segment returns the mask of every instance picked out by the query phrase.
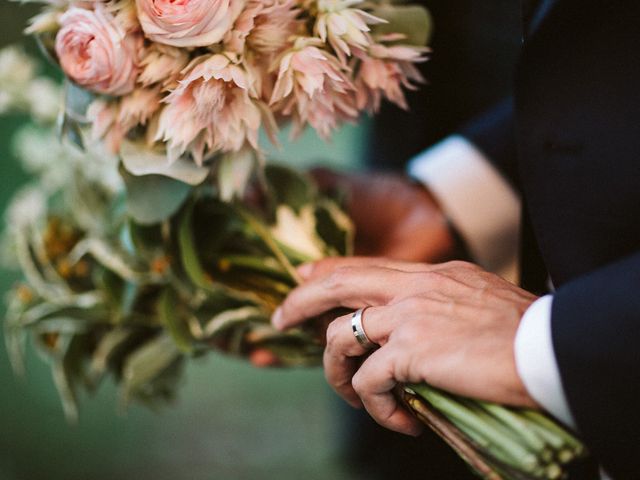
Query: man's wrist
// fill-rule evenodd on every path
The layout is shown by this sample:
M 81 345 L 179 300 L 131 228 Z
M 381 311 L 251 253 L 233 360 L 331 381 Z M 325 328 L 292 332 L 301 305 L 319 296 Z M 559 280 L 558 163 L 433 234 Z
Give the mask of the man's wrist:
M 551 330 L 551 315 L 553 299 L 553 295 L 546 295 L 533 302 L 523 316 L 514 341 L 514 349 L 517 371 L 530 396 L 546 410 L 571 427 L 575 427 L 575 422 L 569 408 L 562 384 L 553 346 Z

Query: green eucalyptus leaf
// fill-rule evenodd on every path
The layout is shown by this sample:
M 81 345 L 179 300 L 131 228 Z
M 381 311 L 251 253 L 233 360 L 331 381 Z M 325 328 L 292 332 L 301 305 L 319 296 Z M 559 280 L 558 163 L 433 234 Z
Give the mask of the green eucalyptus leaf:
M 81 241 L 77 244 L 69 255 L 69 259 L 71 263 L 75 263 L 86 255 L 89 255 L 104 267 L 127 281 L 141 283 L 146 283 L 153 280 L 153 276 L 142 269 L 138 259 L 130 255 L 117 246 L 112 245 L 100 238 L 88 238 Z
M 119 327 L 105 333 L 100 340 L 91 358 L 90 365 L 90 374 L 95 379 L 100 378 L 106 371 L 111 358 L 116 355 L 120 348 L 127 344 L 135 333 L 133 330 L 127 327 Z
M 78 418 L 78 410 L 77 387 L 78 381 L 84 382 L 85 386 L 89 387 L 88 379 L 84 374 L 84 364 L 83 360 L 90 344 L 90 338 L 84 335 L 66 334 L 59 334 L 55 343 L 55 349 L 41 342 L 41 349 L 50 357 L 53 379 L 63 406 L 64 413 L 68 421 L 75 423 Z
M 14 322 L 9 323 L 7 318 L 4 328 L 4 334 L 5 344 L 11 366 L 14 372 L 18 376 L 23 376 L 25 372 L 25 359 L 26 351 L 27 331 L 14 324 Z
M 188 326 L 177 313 L 178 298 L 174 292 L 166 288 L 160 297 L 158 305 L 158 311 L 161 322 L 173 339 L 177 347 L 184 353 L 192 353 L 194 340 L 190 333 Z
M 62 404 L 65 416 L 70 423 L 76 423 L 78 419 L 79 413 L 77 397 L 74 381 L 65 367 L 63 359 L 53 363 L 52 368 L 52 374 L 56 388 Z
M 58 135 L 61 140 L 67 140 L 84 152 L 85 147 L 82 132 L 78 122 L 70 117 L 65 113 L 61 113 L 58 118 L 57 123 Z
M 123 370 L 122 387 L 122 400 L 126 404 L 133 398 L 153 389 L 152 384 L 155 379 L 162 375 L 163 372 L 168 369 L 180 359 L 182 355 L 171 336 L 165 333 L 162 333 L 143 345 L 131 354 L 125 361 Z
M 419 5 L 380 5 L 372 11 L 372 14 L 389 22 L 373 26 L 373 34 L 378 35 L 395 34 L 399 33 L 407 37 L 400 43 L 423 47 L 428 45 L 433 31 L 433 20 L 428 10 Z
M 317 233 L 332 251 L 326 252 L 330 255 L 348 256 L 353 255 L 355 228 L 351 220 L 346 213 L 337 206 L 333 201 L 327 200 L 323 200 L 317 205 L 315 213 Z
M 42 320 L 33 326 L 34 332 L 39 333 L 79 334 L 85 333 L 89 331 L 93 328 L 94 324 L 92 320 L 80 317 L 54 316 Z
M 79 86 L 68 79 L 65 79 L 64 85 L 65 103 L 65 110 L 66 116 L 76 124 L 83 124 L 88 123 L 87 115 L 87 111 L 90 105 L 96 98 L 95 94 Z
M 210 171 L 208 167 L 199 166 L 187 158 L 181 157 L 170 163 L 165 151 L 151 148 L 143 142 L 136 142 L 125 140 L 122 144 L 120 151 L 120 156 L 125 169 L 134 176 L 159 175 L 171 178 L 185 183 L 194 186 L 201 184 L 207 177 Z
M 57 56 L 55 50 L 55 42 L 56 32 L 38 32 L 33 35 L 36 41 L 36 43 L 43 56 L 53 65 L 59 67 Z
M 109 323 L 108 312 L 105 308 L 98 305 L 91 308 L 87 308 L 83 306 L 73 305 L 58 304 L 47 302 L 43 302 L 32 307 L 22 313 L 19 317 L 19 326 L 23 328 L 31 328 L 51 318 L 78 318 L 87 323 Z
M 309 177 L 302 173 L 294 170 L 283 165 L 273 164 L 268 164 L 265 168 L 265 176 L 276 205 L 284 204 L 297 211 L 312 202 L 317 194 L 316 189 Z
M 194 204 L 191 204 L 183 211 L 178 228 L 178 238 L 181 262 L 185 272 L 193 284 L 199 288 L 209 291 L 214 290 L 213 283 L 202 266 L 199 256 L 194 236 L 193 225 Z
M 122 174 L 127 190 L 127 200 L 128 212 L 135 221 L 143 225 L 150 225 L 163 222 L 173 215 L 183 204 L 191 194 L 192 187 L 185 183 L 165 176 L 157 175 L 134 176 L 121 169 Z
M 126 226 L 127 241 L 130 245 L 132 254 L 136 254 L 147 259 L 155 258 L 163 253 L 163 243 L 162 224 L 146 225 L 140 225 L 130 218 Z
M 216 315 L 207 322 L 204 327 L 204 337 L 209 338 L 214 337 L 219 334 L 239 325 L 255 322 L 259 322 L 264 323 L 268 321 L 268 318 L 263 310 L 256 307 L 248 306 L 236 309 L 224 311 Z
M 239 301 L 254 303 L 262 303 L 260 297 L 252 292 L 247 292 L 228 287 L 219 282 L 215 283 L 208 273 L 204 269 L 196 241 L 193 222 L 194 209 L 194 205 L 192 204 L 183 210 L 178 228 L 178 240 L 181 264 L 189 280 L 197 287 L 205 291 L 210 296 L 214 296 L 221 302 L 231 299 Z

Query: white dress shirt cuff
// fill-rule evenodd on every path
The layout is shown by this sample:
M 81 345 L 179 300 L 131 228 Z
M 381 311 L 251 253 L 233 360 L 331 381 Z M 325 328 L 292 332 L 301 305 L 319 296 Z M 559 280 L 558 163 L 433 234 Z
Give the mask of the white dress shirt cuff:
M 486 269 L 499 274 L 512 281 L 517 281 L 517 266 L 518 244 L 521 214 L 519 197 L 509 184 L 478 149 L 462 136 L 455 135 L 448 138 L 414 158 L 409 164 L 408 171 L 409 175 L 427 185 L 439 202 L 448 217 L 462 237 L 474 260 Z
M 515 341 L 515 354 L 517 371 L 528 392 L 535 401 L 561 421 L 575 429 L 575 422 L 569 408 L 561 380 L 553 345 L 551 323 L 553 295 L 545 295 L 532 304 L 525 313 L 518 328 Z

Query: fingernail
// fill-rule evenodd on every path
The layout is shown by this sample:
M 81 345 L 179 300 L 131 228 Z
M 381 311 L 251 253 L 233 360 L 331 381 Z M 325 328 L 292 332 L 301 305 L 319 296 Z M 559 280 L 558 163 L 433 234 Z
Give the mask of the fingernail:
M 298 267 L 297 270 L 298 274 L 304 279 L 306 279 L 311 276 L 312 273 L 314 268 L 314 264 L 312 263 L 307 263 Z
M 264 349 L 257 349 L 250 353 L 249 358 L 250 362 L 255 366 L 260 368 L 273 367 L 278 366 L 278 359 L 274 353 L 269 350 L 262 348 Z
M 282 322 L 283 321 L 282 308 L 278 307 L 274 312 L 271 319 L 271 322 L 274 327 L 279 330 L 282 330 L 283 327 Z

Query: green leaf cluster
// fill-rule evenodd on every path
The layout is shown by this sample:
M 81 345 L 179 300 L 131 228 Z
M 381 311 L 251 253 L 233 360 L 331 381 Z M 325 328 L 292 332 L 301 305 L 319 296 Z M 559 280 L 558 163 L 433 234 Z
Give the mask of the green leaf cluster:
M 106 376 L 119 384 L 123 407 L 133 400 L 154 406 L 175 398 L 185 359 L 218 350 L 245 358 L 260 350 L 270 351 L 284 365 L 317 365 L 324 345 L 314 325 L 284 333 L 271 328 L 270 316 L 297 282 L 296 265 L 315 258 L 297 248 L 298 239 L 305 238 L 316 247 L 318 257 L 350 253 L 354 229 L 335 201 L 320 195 L 308 177 L 282 166 L 270 165 L 249 186 L 258 202 L 222 202 L 214 185 L 193 186 L 165 176 L 149 175 L 134 176 L 121 169 L 126 189 L 117 193 L 102 191 L 100 185 L 78 173 L 58 191 L 51 193 L 40 216 L 11 231 L 25 281 L 10 294 L 10 306 L 5 325 L 7 342 L 16 372 L 24 371 L 22 358 L 28 337 L 49 364 L 67 416 L 74 420 L 78 414 L 78 399 L 82 391 L 93 391 Z M 92 222 L 86 222 L 88 201 L 94 217 Z M 289 213 L 288 222 L 281 226 L 283 208 Z

